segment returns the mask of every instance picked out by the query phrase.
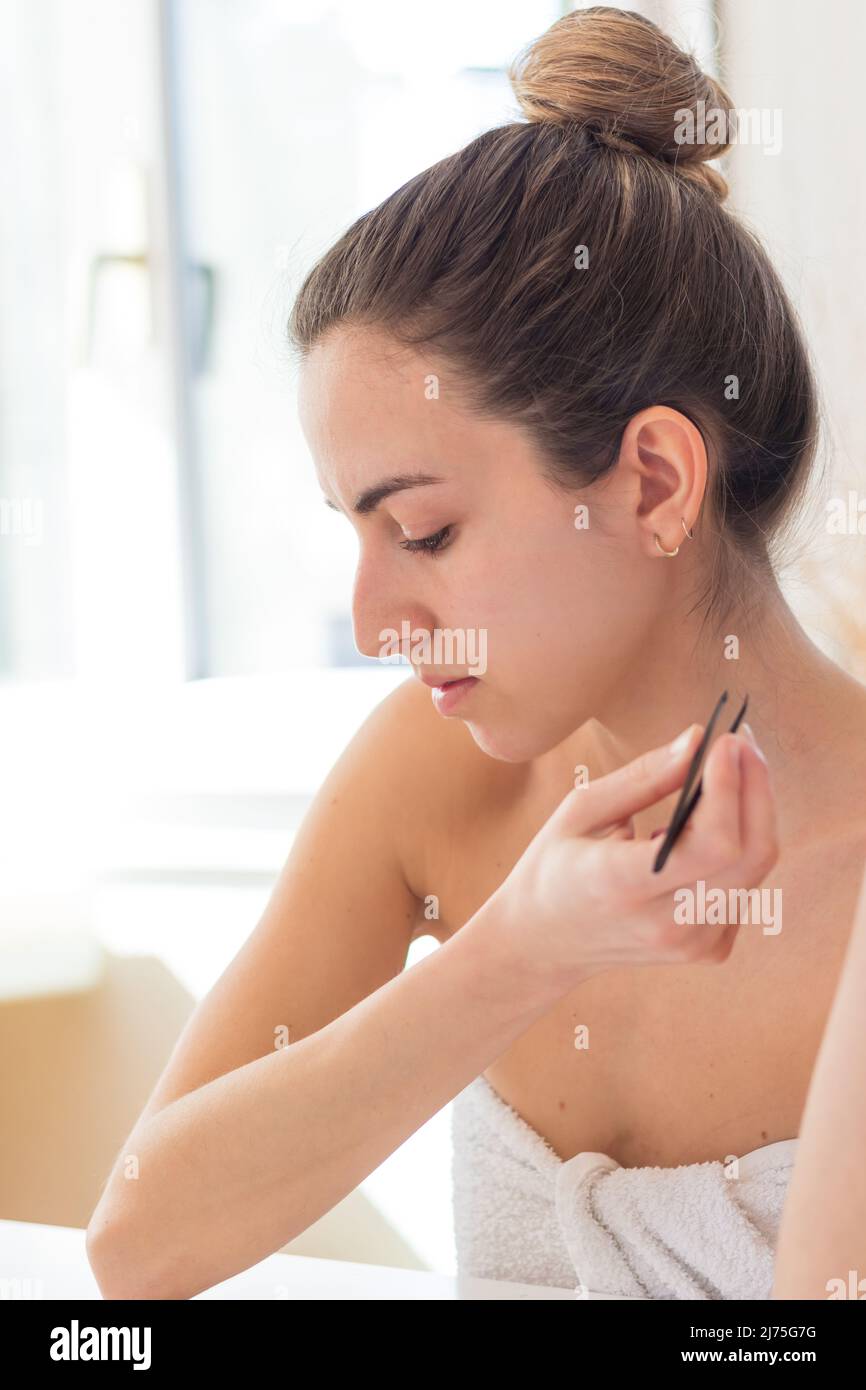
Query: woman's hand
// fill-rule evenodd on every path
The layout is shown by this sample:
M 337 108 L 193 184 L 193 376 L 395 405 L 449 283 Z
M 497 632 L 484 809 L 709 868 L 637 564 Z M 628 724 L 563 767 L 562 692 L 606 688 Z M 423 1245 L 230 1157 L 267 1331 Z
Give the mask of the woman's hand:
M 766 762 L 748 733 L 724 734 L 712 745 L 703 769 L 701 798 L 660 873 L 652 871 L 661 840 L 636 840 L 632 816 L 681 788 L 704 729 L 695 724 L 673 743 L 651 751 L 605 777 L 570 791 L 524 852 L 495 895 L 504 926 L 535 973 L 540 969 L 568 989 L 571 983 L 616 966 L 725 961 L 731 951 L 739 925 L 682 924 L 676 920 L 674 891 L 703 879 L 707 888 L 750 889 L 760 884 L 778 859 L 775 804 Z

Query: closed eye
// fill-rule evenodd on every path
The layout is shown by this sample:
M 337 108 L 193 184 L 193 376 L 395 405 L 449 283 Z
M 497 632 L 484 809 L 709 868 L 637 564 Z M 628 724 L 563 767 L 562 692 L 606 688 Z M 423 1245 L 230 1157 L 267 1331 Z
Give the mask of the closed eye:
M 434 555 L 444 549 L 450 542 L 452 527 L 448 525 L 432 535 L 416 540 L 405 540 L 400 543 L 401 547 L 410 552 L 416 553 L 423 552 Z

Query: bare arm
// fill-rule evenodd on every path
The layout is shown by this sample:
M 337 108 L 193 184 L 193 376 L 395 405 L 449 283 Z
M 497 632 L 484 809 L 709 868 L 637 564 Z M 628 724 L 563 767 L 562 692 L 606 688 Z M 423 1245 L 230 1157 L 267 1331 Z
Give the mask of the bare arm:
M 501 885 L 448 943 L 401 975 L 412 927 L 435 857 L 424 854 L 460 784 L 471 780 L 471 767 L 442 726 L 419 718 L 418 687 L 391 695 L 367 722 L 329 776 L 302 827 L 261 924 L 195 1013 L 124 1149 L 138 1160 L 139 1176 L 127 1178 L 121 1153 L 88 1228 L 88 1256 L 106 1297 L 188 1298 L 277 1250 L 323 1215 L 578 983 L 613 964 L 724 960 L 731 949 L 730 933 L 673 929 L 667 890 L 684 874 L 728 872 L 735 861 L 744 882 L 760 882 L 776 857 L 766 765 L 737 735 L 723 736 L 707 759 L 704 794 L 689 840 L 656 880 L 649 873 L 656 849 L 627 835 L 632 816 L 682 785 L 699 726 L 580 791 L 570 789 Z M 273 1048 L 274 1031 L 293 1026 L 288 1047 Z M 420 852 L 411 854 L 406 827 Z
M 187 1024 L 163 1076 L 119 1155 L 88 1227 L 87 1252 L 102 1292 L 108 1298 L 188 1298 L 266 1257 L 318 1220 L 504 1050 L 552 1004 L 550 983 L 538 984 L 512 960 L 497 927 L 495 897 L 446 945 L 404 972 L 405 958 L 419 906 L 401 868 L 411 855 L 400 837 L 414 819 L 431 815 L 435 766 L 445 753 L 433 724 L 418 738 L 418 699 L 423 693 L 400 689 L 375 711 L 332 771 L 304 821 L 262 921 Z M 137 1160 L 138 1176 L 127 1176 L 129 1155 Z M 288 1030 L 288 1046 L 276 1046 L 282 1030 Z M 413 803 L 412 788 L 428 788 Z
M 773 1299 L 828 1299 L 834 1292 L 843 1297 L 863 1297 L 866 1281 L 852 1293 L 848 1287 L 851 1270 L 856 1284 L 866 1278 L 866 1007 L 866 881 L 864 877 L 855 919 L 838 986 L 816 1061 L 804 1110 L 796 1160 L 784 1208 L 777 1248 Z
M 552 1004 L 549 982 L 537 989 L 499 943 L 493 900 L 446 944 L 313 1035 L 240 1068 L 167 1105 L 133 1134 L 125 1151 L 137 1153 L 141 1171 L 134 1196 L 108 1195 L 105 1245 L 96 1240 L 90 1255 L 103 1294 L 110 1298 L 188 1298 L 273 1253 L 329 1210 L 502 1052 Z M 112 1232 L 112 1201 L 124 1203 Z

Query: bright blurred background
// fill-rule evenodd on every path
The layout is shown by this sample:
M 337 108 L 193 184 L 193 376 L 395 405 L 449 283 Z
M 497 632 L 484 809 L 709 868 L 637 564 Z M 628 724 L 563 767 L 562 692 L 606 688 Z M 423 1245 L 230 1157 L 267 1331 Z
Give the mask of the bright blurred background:
M 85 1227 L 110 1164 L 154 1083 L 186 1018 L 255 925 L 311 796 L 365 715 L 407 672 L 360 657 L 353 645 L 349 604 L 356 549 L 352 528 L 323 505 L 294 409 L 294 369 L 283 335 L 292 296 L 308 266 L 353 219 L 421 169 L 517 113 L 503 69 L 517 51 L 570 7 L 548 0 L 108 0 L 0 0 L 0 716 L 5 734 L 0 796 L 0 1218 Z M 734 205 L 767 242 L 805 321 L 824 390 L 828 425 L 813 501 L 784 583 L 815 639 L 847 668 L 864 677 L 864 535 L 827 536 L 825 499 L 864 489 L 864 422 L 860 354 L 866 232 L 858 101 L 866 6 L 835 0 L 818 14 L 807 0 L 673 0 L 629 6 L 653 17 L 723 78 L 737 106 L 782 110 L 784 145 L 772 158 L 754 144 L 735 148 L 725 165 Z M 453 1272 L 447 1106 L 328 1216 L 287 1249 Z M 436 946 L 426 937 L 412 945 L 409 963 Z

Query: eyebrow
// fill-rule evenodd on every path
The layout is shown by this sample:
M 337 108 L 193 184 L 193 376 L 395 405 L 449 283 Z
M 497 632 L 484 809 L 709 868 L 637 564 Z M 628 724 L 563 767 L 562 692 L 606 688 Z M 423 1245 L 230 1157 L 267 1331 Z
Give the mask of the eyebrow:
M 444 482 L 444 478 L 422 473 L 394 475 L 363 491 L 356 499 L 352 509 L 356 514 L 365 515 L 375 510 L 381 501 L 398 492 Z M 326 496 L 325 504 L 336 511 L 342 511 Z

